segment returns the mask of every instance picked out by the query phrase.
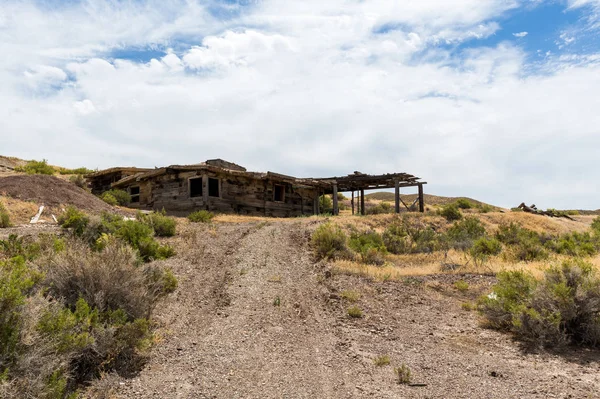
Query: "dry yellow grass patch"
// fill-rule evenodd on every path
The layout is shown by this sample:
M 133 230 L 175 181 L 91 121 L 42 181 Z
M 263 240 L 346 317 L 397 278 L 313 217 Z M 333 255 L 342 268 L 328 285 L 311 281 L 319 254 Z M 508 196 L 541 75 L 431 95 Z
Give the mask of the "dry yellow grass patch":
M 337 272 L 363 276 L 381 281 L 396 280 L 411 276 L 422 276 L 438 274 L 460 274 L 464 273 L 481 274 L 495 274 L 502 271 L 521 270 L 526 270 L 532 273 L 535 277 L 539 278 L 543 277 L 543 270 L 550 266 L 571 258 L 566 256 L 556 255 L 545 261 L 527 262 L 511 262 L 503 260 L 501 256 L 493 257 L 482 265 L 476 265 L 465 255 L 458 251 L 449 251 L 448 256 L 444 256 L 443 251 L 432 254 L 391 255 L 384 266 L 369 265 L 354 261 L 344 260 L 337 260 L 332 263 L 333 269 Z M 585 259 L 600 271 L 600 255 Z M 442 263 L 455 263 L 460 266 L 454 270 L 442 270 Z
M 31 219 L 38 211 L 39 207 L 35 203 L 23 201 L 9 197 L 4 196 L 0 196 L 0 203 L 2 203 L 6 209 L 9 215 L 12 224 L 21 224 L 28 223 Z

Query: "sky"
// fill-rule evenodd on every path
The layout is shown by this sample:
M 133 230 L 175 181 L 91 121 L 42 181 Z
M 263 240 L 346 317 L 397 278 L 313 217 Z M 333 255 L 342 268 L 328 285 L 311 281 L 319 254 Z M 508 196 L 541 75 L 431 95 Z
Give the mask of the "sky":
M 103 0 L 0 0 L 0 153 L 68 167 L 159 166 L 196 163 L 220 157 L 255 171 L 271 171 L 302 177 L 331 177 L 359 171 L 366 173 L 408 172 L 424 179 L 426 193 L 450 196 L 467 196 L 500 206 L 513 207 L 524 201 L 544 208 L 599 209 L 600 201 L 600 0 Z

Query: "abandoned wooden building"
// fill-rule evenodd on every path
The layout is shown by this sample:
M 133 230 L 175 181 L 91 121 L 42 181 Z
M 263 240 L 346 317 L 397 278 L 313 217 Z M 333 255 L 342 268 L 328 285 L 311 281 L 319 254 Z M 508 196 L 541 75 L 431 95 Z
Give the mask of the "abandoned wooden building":
M 400 204 L 411 210 L 418 201 L 418 210 L 424 211 L 423 197 L 423 186 L 427 182 L 421 182 L 417 177 L 404 173 L 399 173 L 380 175 L 368 175 L 356 172 L 345 177 L 317 178 L 297 178 L 271 172 L 261 173 L 248 171 L 239 165 L 219 159 L 215 159 L 193 165 L 175 165 L 154 169 L 128 168 L 112 168 L 90 174 L 86 177 L 94 194 L 99 194 L 110 189 L 123 189 L 131 195 L 131 207 L 142 209 L 164 209 L 170 212 L 183 213 L 202 209 L 219 212 L 286 217 L 319 214 L 319 196 L 333 193 L 333 214 L 339 214 L 338 192 L 352 192 L 352 208 L 354 214 L 354 193 L 358 192 L 360 200 L 356 209 L 364 215 L 364 190 L 395 188 L 396 192 L 395 212 L 400 212 Z M 401 187 L 418 187 L 419 194 L 415 203 L 410 206 L 404 203 L 400 195 Z

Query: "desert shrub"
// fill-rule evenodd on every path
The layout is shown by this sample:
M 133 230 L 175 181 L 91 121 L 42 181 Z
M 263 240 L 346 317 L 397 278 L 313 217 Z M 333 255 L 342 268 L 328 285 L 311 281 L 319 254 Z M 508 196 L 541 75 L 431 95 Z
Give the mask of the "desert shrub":
M 60 226 L 67 229 L 71 229 L 76 236 L 81 236 L 84 232 L 90 220 L 86 214 L 72 206 L 69 206 L 63 214 L 59 216 L 58 221 Z
M 40 255 L 42 248 L 38 242 L 31 242 L 31 240 L 26 241 L 24 236 L 19 236 L 15 234 L 10 234 L 6 240 L 0 240 L 0 251 L 6 258 L 21 257 L 26 260 L 31 260 Z
M 349 242 L 349 247 L 357 253 L 359 254 L 362 262 L 368 264 L 382 265 L 385 261 L 384 256 L 387 252 L 381 235 L 373 231 L 366 232 L 352 232 Z
M 394 368 L 394 372 L 396 375 L 398 385 L 399 384 L 409 384 L 411 381 L 411 372 L 410 368 L 403 363 L 400 367 L 396 368 Z
M 47 160 L 43 159 L 45 160 L 39 161 L 29 161 L 26 165 L 14 168 L 16 172 L 23 172 L 31 175 L 33 174 L 54 175 L 55 169 L 51 166 L 47 164 Z
M 496 239 L 510 247 L 508 253 L 513 259 L 521 261 L 530 261 L 543 260 L 548 258 L 548 253 L 544 248 L 542 244 L 542 237 L 536 232 L 526 229 L 515 223 L 511 222 L 510 224 L 501 225 L 495 235 Z
M 389 226 L 382 235 L 383 242 L 387 250 L 392 253 L 397 254 L 424 253 L 430 253 L 441 248 L 440 237 L 431 227 L 420 225 L 410 225 L 406 218 L 400 223 L 396 223 Z
M 81 174 L 77 174 L 77 175 L 70 176 L 69 181 L 77 186 L 81 188 L 85 188 L 87 185 L 85 178 Z
M 0 261 L 0 370 L 4 371 L 17 355 L 21 322 L 21 307 L 24 305 L 27 295 L 37 281 L 41 278 L 41 274 L 28 267 L 22 257 L 16 257 L 6 261 Z
M 340 227 L 336 226 L 331 223 L 324 223 L 316 229 L 312 235 L 311 240 L 313 246 L 316 254 L 319 259 L 334 259 L 347 252 L 346 241 L 347 243 L 347 237 Z
M 477 208 L 480 213 L 488 213 L 494 211 L 495 208 L 494 207 L 487 204 L 480 204 L 476 206 L 478 207 Z
M 513 212 L 523 212 L 523 209 L 522 209 L 518 207 L 514 207 L 510 209 L 512 213 Z
M 188 219 L 192 222 L 197 223 L 199 222 L 204 223 L 209 223 L 214 218 L 214 214 L 206 210 L 200 210 L 192 213 L 188 215 Z
M 101 312 L 111 310 L 122 309 L 131 320 L 149 315 L 155 299 L 154 294 L 149 288 L 154 283 L 145 273 L 144 268 L 139 266 L 135 251 L 114 238 L 100 251 L 92 251 L 86 244 L 72 239 L 65 251 L 47 261 L 45 266 L 46 272 L 46 278 L 45 282 L 53 296 L 64 299 L 66 306 L 73 308 L 81 297 L 91 306 Z
M 494 295 L 483 298 L 480 302 L 480 309 L 489 322 L 491 326 L 511 331 L 521 340 L 537 346 L 553 347 L 568 344 L 577 344 L 596 347 L 600 344 L 600 280 L 592 265 L 581 261 L 567 261 L 558 266 L 551 267 L 545 271 L 543 280 L 537 283 L 531 276 L 521 272 L 505 272 L 494 290 Z
M 381 355 L 372 360 L 376 366 L 380 367 L 388 365 L 391 363 L 390 357 L 387 355 Z
M 473 245 L 470 250 L 470 253 L 473 258 L 480 259 L 484 259 L 488 257 L 498 255 L 502 250 L 502 245 L 497 239 L 493 238 L 486 237 L 482 237 L 474 241 Z
M 357 292 L 352 290 L 345 290 L 340 293 L 340 297 L 350 302 L 357 302 L 360 297 L 360 293 Z
M 176 235 L 176 220 L 170 217 L 166 216 L 164 210 L 161 212 L 153 212 L 149 214 L 138 213 L 137 219 L 143 223 L 151 227 L 154 231 L 156 236 L 165 237 L 170 237 Z
M 94 173 L 94 170 L 88 169 L 84 167 L 80 167 L 80 168 L 73 169 L 61 168 L 58 172 L 62 175 L 79 175 L 81 176 L 89 174 Z
M 129 193 L 123 190 L 117 189 L 113 189 L 103 192 L 100 198 L 104 200 L 105 196 L 109 195 L 113 197 L 117 202 L 118 205 L 123 206 L 128 206 L 131 202 L 131 197 Z
M 406 254 L 412 252 L 412 241 L 404 224 L 392 224 L 383 232 L 382 237 L 383 242 L 387 250 L 388 251 L 394 254 Z
M 591 225 L 592 231 L 597 235 L 599 235 L 600 233 L 600 215 L 593 220 L 593 221 Z
M 474 207 L 474 204 L 470 201 L 466 199 L 462 198 L 455 201 L 455 204 L 458 208 L 463 209 L 470 209 Z
M 439 214 L 445 218 L 446 220 L 451 221 L 462 220 L 463 216 L 458 207 L 456 204 L 450 204 L 445 206 L 440 210 Z
M 120 222 L 117 229 L 113 234 L 128 244 L 133 248 L 137 250 L 142 260 L 146 262 L 153 260 L 165 259 L 174 255 L 174 249 L 168 245 L 162 246 L 153 238 L 154 234 L 152 227 L 138 221 L 132 220 L 125 220 Z
M 545 247 L 556 253 L 572 256 L 590 256 L 595 255 L 600 247 L 600 237 L 595 236 L 587 232 L 582 233 L 574 232 L 570 232 L 559 236 L 552 240 L 550 240 L 545 243 Z
M 479 219 L 472 217 L 467 217 L 462 220 L 453 224 L 448 230 L 446 235 L 450 246 L 456 249 L 466 250 L 472 247 L 474 241 L 485 236 L 485 229 Z
M 361 309 L 354 305 L 347 309 L 348 316 L 349 316 L 352 318 L 361 318 L 363 315 L 363 313 Z
M 322 214 L 329 213 L 330 215 L 333 211 L 333 202 L 331 196 L 328 195 L 324 195 L 319 197 L 319 212 Z
M 394 209 L 390 203 L 386 202 L 381 202 L 376 205 L 372 207 L 367 208 L 366 206 L 365 209 L 365 214 L 369 215 L 393 213 Z
M 106 192 L 102 194 L 100 198 L 109 205 L 114 206 L 118 205 L 118 201 L 117 200 L 111 193 L 107 192 Z
M 7 210 L 6 209 L 2 203 L 0 203 L 0 228 L 7 228 L 11 226 L 10 217 Z
M 458 280 L 453 284 L 454 288 L 463 293 L 469 290 L 469 285 L 466 281 L 462 280 Z
M 342 201 L 346 200 L 346 198 L 343 193 L 339 193 L 338 191 L 337 195 L 338 201 Z

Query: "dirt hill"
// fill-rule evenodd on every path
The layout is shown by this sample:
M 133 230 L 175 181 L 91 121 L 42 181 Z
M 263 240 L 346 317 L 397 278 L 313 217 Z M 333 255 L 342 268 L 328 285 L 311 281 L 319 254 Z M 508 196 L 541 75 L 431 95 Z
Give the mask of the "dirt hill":
M 481 204 L 488 205 L 480 201 L 467 197 L 449 197 L 439 196 L 428 194 L 424 194 L 424 200 L 427 205 L 445 205 L 456 201 L 460 199 L 465 199 L 471 202 L 476 205 Z M 395 201 L 395 197 L 394 193 L 390 192 L 376 192 L 365 195 L 365 199 L 369 199 L 381 201 L 391 202 Z M 401 196 L 406 203 L 408 201 L 412 203 L 418 196 L 415 194 L 410 194 Z
M 70 182 L 53 176 L 41 175 L 8 175 L 10 176 L 0 177 L 0 195 L 9 197 L 24 201 L 32 202 L 38 205 L 42 205 L 53 208 L 57 208 L 62 206 L 71 205 L 83 210 L 94 213 L 115 210 L 113 208 L 92 194 Z

